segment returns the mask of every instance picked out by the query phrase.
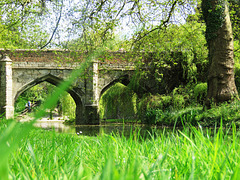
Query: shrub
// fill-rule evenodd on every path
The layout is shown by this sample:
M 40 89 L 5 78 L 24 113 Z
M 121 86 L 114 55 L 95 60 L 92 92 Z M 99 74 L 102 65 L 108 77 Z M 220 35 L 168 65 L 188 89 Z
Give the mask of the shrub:
M 194 89 L 194 97 L 197 102 L 201 104 L 203 104 L 205 97 L 206 99 L 207 91 L 207 83 L 200 83 L 196 85 Z
M 172 97 L 173 101 L 172 99 L 173 103 L 173 107 L 176 109 L 180 109 L 185 107 L 185 100 L 183 95 L 177 94 L 178 95 L 174 95 L 173 99 Z
M 204 111 L 196 117 L 196 120 L 200 122 L 202 122 L 202 124 L 208 125 L 210 126 L 215 124 L 216 123 L 220 124 L 221 120 L 224 124 L 226 124 L 239 121 L 240 119 L 240 105 L 238 100 L 235 101 L 231 103 L 224 103 L 218 106 L 213 107 L 210 109 Z
M 164 109 L 162 110 L 167 109 L 172 105 L 172 100 L 173 98 L 171 96 L 167 95 L 162 95 L 161 98 L 161 109 Z
M 191 101 L 192 93 L 192 92 L 191 88 L 187 87 L 186 88 L 181 86 L 179 87 L 174 89 L 172 93 L 171 94 L 161 95 L 157 94 L 155 95 L 149 94 L 140 99 L 138 103 L 138 117 L 143 123 L 154 124 L 160 119 L 163 117 L 159 114 L 161 113 L 161 114 L 166 111 L 172 111 L 179 110 L 189 105 Z
M 168 109 L 168 108 L 172 106 L 172 96 L 166 95 L 158 95 L 160 94 L 153 95 L 150 94 L 146 95 L 138 101 L 137 111 L 138 119 L 142 120 L 141 121 L 141 122 L 149 124 L 155 124 L 156 122 L 156 117 L 159 112 L 159 111 Z
M 61 96 L 59 100 L 60 104 L 58 107 L 58 113 L 68 117 L 68 119 L 73 119 L 71 120 L 75 119 L 75 112 L 76 106 L 75 102 L 71 96 L 67 93 L 63 93 L 63 95 Z
M 156 119 L 156 124 L 163 125 L 172 126 L 176 125 L 177 126 L 181 126 L 186 123 L 189 123 L 193 125 L 196 125 L 198 122 L 196 118 L 202 111 L 202 108 L 200 107 L 187 107 L 187 108 L 179 110 L 171 110 L 165 111 L 157 110 Z
M 192 103 L 193 90 L 191 89 L 193 89 L 191 85 L 190 84 L 186 86 L 180 86 L 174 89 L 172 93 L 173 102 L 172 103 L 174 109 L 181 109 L 188 106 Z

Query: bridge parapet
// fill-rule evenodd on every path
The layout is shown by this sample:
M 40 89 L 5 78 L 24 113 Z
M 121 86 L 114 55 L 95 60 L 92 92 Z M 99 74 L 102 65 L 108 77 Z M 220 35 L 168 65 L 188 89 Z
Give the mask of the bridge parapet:
M 76 69 L 79 65 L 79 63 L 64 63 L 66 64 L 51 62 L 48 63 L 44 62 L 14 62 L 12 68 L 17 69 L 70 69 L 68 70 Z
M 100 60 L 99 65 L 99 70 L 135 70 L 135 64 L 133 63 L 123 63 L 125 64 L 119 63 L 102 63 Z
M 76 69 L 79 67 L 80 63 L 69 63 L 65 64 L 50 62 L 49 63 L 43 62 L 15 62 L 12 64 L 12 68 L 15 69 L 54 69 L 71 70 Z M 120 63 L 110 64 L 98 62 L 99 64 L 99 68 L 98 70 L 135 70 L 135 66 L 134 63 L 122 64 Z
M 81 62 L 86 58 L 88 54 L 84 52 L 58 49 L 38 50 L 34 49 L 30 49 L 28 50 L 24 49 L 8 50 L 0 49 L 0 53 L 8 55 L 13 62 L 48 62 L 48 63 L 52 62 L 65 64 L 70 63 L 77 62 Z M 130 53 L 121 51 L 107 51 L 102 53 L 103 54 L 98 57 L 97 56 L 97 60 L 103 64 L 132 64 L 135 62 L 136 58 L 139 55 L 134 55 Z
M 58 50 L 33 50 L 35 49 L 25 50 L 20 49 L 12 50 L 1 50 L 0 48 L 0 50 L 3 54 L 7 54 L 13 62 L 48 62 L 65 63 L 80 62 L 84 59 L 85 53 L 78 52 L 78 51 Z

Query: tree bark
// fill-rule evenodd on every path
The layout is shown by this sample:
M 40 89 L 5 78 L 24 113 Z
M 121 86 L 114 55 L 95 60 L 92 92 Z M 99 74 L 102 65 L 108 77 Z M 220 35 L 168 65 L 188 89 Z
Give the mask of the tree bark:
M 212 101 L 216 103 L 223 102 L 231 100 L 238 95 L 235 83 L 234 74 L 233 42 L 233 36 L 231 23 L 229 13 L 227 1 L 224 1 L 224 4 L 222 8 L 224 8 L 223 14 L 223 18 L 221 26 L 214 32 L 216 37 L 209 39 L 207 39 L 208 43 L 209 53 L 209 69 L 207 83 L 208 83 L 207 102 L 209 106 Z M 219 0 L 211 0 L 211 4 L 213 8 L 212 11 L 218 6 Z M 205 17 L 205 20 L 208 27 L 209 23 L 208 23 Z M 208 20 L 212 20 L 209 17 Z

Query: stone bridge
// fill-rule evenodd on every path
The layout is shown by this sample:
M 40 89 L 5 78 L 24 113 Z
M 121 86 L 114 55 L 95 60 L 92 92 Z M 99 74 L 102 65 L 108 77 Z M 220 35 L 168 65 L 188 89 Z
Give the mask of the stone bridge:
M 87 54 L 78 52 L 59 50 L 16 50 L 12 51 L 8 50 L 1 50 L 2 54 L 3 54 L 0 60 L 0 96 L 1 100 L 0 103 L 0 113 L 8 119 L 13 117 L 14 113 L 14 104 L 21 93 L 38 84 L 45 81 L 57 86 L 61 82 L 66 80 L 71 75 L 72 71 L 77 69 L 86 58 Z M 127 84 L 134 70 L 133 58 L 129 57 L 126 52 L 108 52 L 90 61 L 88 68 L 84 71 L 84 76 L 77 78 L 68 89 L 68 93 L 72 96 L 76 104 L 76 124 L 99 124 L 98 107 L 100 98 L 103 93 L 116 82 L 122 82 L 123 84 Z

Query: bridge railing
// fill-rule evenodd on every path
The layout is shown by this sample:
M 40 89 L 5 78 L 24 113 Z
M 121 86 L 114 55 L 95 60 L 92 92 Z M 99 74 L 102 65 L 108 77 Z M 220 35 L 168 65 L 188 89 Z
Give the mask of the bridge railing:
M 19 113 L 18 117 L 25 115 L 29 110 L 28 111 L 28 107 L 27 106 L 24 110 Z M 31 109 L 37 106 L 38 105 L 40 104 L 37 103 L 33 103 L 31 107 Z

